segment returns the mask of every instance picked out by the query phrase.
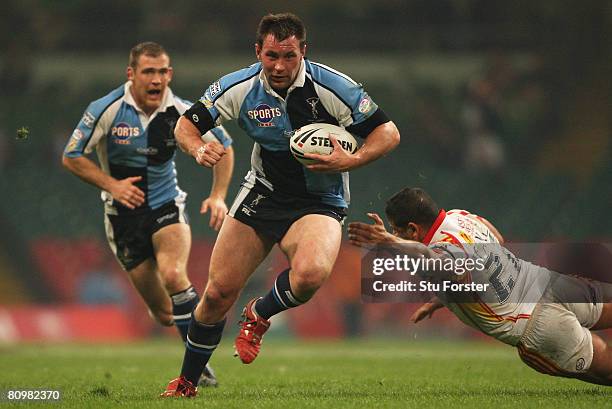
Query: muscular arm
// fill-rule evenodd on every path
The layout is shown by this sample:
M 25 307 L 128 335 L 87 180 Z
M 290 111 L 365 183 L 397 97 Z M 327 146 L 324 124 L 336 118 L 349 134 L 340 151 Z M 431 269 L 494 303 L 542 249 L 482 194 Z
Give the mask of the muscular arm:
M 226 195 L 233 171 L 234 155 L 232 147 L 228 147 L 225 154 L 213 168 L 213 181 L 210 196 L 202 202 L 200 213 L 203 214 L 210 210 L 210 219 L 209 226 L 218 231 L 222 224 L 228 209 L 225 202 Z
M 355 163 L 352 169 L 362 166 L 379 158 L 394 149 L 400 143 L 400 134 L 395 124 L 391 121 L 389 121 L 376 127 L 368 136 L 364 143 L 356 153 Z
M 218 197 L 225 200 L 233 171 L 234 165 L 234 152 L 231 146 L 225 149 L 225 154 L 216 164 L 213 168 L 213 179 L 210 196 L 213 197 Z
M 141 180 L 141 176 L 129 177 L 120 181 L 105 173 L 92 161 L 85 157 L 70 158 L 63 155 L 62 162 L 63 166 L 71 172 L 86 182 L 110 193 L 114 199 L 118 201 L 125 206 L 131 209 L 141 206 L 145 200 L 144 192 L 133 184 Z
M 325 155 L 305 154 L 306 158 L 316 159 L 318 163 L 307 166 L 309 170 L 327 172 L 342 172 L 351 170 L 365 165 L 379 158 L 392 150 L 399 144 L 400 136 L 398 129 L 391 120 L 376 127 L 367 137 L 364 143 L 357 152 L 351 154 L 343 149 L 337 141 L 332 137 L 332 142 L 334 149 L 330 155 Z
M 183 116 L 181 116 L 177 123 L 174 131 L 177 142 L 180 148 L 194 158 L 198 164 L 207 167 L 213 167 L 219 161 L 226 151 L 220 143 L 216 142 L 210 142 L 206 143 L 202 141 L 200 131 L 193 123 Z

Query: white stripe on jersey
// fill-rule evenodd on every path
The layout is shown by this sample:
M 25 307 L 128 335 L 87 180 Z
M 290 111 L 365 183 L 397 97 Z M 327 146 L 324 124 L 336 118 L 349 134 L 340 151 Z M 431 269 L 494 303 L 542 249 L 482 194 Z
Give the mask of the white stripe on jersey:
M 330 67 L 320 63 L 316 62 L 310 61 L 311 64 L 317 66 L 334 73 L 335 74 L 341 77 L 354 84 L 355 85 L 359 85 L 358 83 L 351 78 L 345 74 L 338 71 Z
M 252 176 L 253 176 L 267 188 L 272 191 L 274 190 L 274 186 L 265 178 L 265 174 L 262 163 L 261 153 L 261 146 L 256 142 L 253 147 L 251 158 L 252 169 L 251 172 Z M 261 175 L 264 177 L 259 177 L 256 175 Z
M 192 103 L 189 101 L 182 100 L 182 99 L 175 96 L 174 97 L 174 105 L 179 115 L 183 115 L 185 111 L 191 107 Z
M 333 93 L 313 80 L 315 92 L 319 97 L 321 103 L 330 114 L 337 119 L 340 125 L 345 128 L 349 126 L 353 123 L 352 113 L 352 109 L 348 106 Z M 308 75 L 311 80 L 313 79 Z
M 233 86 L 214 101 L 214 107 L 216 108 L 220 115 L 215 121 L 215 125 L 220 125 L 224 121 L 239 118 L 240 114 L 241 106 L 245 99 L 247 94 L 253 87 L 255 81 L 259 81 L 259 76 L 255 76 L 248 80 Z
M 106 108 L 105 112 L 100 117 L 84 150 L 85 155 L 91 153 L 101 140 L 106 140 L 107 132 L 109 132 L 112 124 L 118 112 L 120 107 L 123 102 L 123 98 L 119 98 Z M 97 147 L 99 156 L 100 147 Z

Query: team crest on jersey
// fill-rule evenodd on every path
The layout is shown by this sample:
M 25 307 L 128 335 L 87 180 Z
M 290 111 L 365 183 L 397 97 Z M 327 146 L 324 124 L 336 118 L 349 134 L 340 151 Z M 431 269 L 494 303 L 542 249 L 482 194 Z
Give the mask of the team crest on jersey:
M 314 120 L 318 119 L 318 111 L 316 107 L 320 100 L 320 99 L 316 97 L 312 97 L 305 100 L 310 105 L 311 109 L 311 113 Z
M 81 132 L 78 128 L 73 131 L 73 132 L 66 148 L 66 152 L 71 152 L 75 150 L 76 150 L 78 143 L 83 139 L 84 135 L 82 131 Z
M 136 137 L 140 135 L 140 127 L 132 127 L 128 124 L 124 122 L 119 123 L 111 129 L 111 134 L 114 138 L 113 137 L 113 141 L 117 144 L 127 145 L 131 143 L 130 138 L 132 137 Z
M 282 113 L 279 107 L 273 108 L 266 104 L 259 104 L 255 109 L 247 111 L 247 114 L 250 119 L 257 121 L 257 126 L 262 127 L 271 127 L 275 126 L 273 120 L 276 117 L 281 117 Z
M 95 116 L 91 113 L 87 111 L 83 116 L 82 119 L 83 124 L 87 127 L 91 129 L 95 121 Z
M 372 108 L 372 102 L 370 98 L 367 95 L 363 98 L 362 98 L 359 104 L 358 109 L 362 114 L 367 114 Z

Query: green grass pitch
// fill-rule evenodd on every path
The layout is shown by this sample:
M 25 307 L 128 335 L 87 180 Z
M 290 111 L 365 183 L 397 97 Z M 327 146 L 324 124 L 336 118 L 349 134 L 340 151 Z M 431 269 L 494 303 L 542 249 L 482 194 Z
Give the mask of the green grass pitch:
M 61 403 L 11 403 L 0 400 L 0 408 L 23 407 L 102 408 L 172 408 L 176 407 L 211 408 L 446 408 L 587 408 L 611 407 L 612 389 L 538 374 L 521 363 L 514 349 L 496 343 L 379 340 L 308 343 L 291 340 L 267 339 L 260 356 L 252 365 L 243 365 L 233 356 L 230 343 L 221 344 L 212 361 L 218 375 L 221 387 L 214 389 L 202 389 L 196 399 L 158 399 L 169 380 L 178 374 L 182 358 L 182 347 L 171 341 L 154 341 L 124 345 L 87 345 L 79 344 L 8 346 L 0 347 L 0 389 L 59 389 L 62 393 Z

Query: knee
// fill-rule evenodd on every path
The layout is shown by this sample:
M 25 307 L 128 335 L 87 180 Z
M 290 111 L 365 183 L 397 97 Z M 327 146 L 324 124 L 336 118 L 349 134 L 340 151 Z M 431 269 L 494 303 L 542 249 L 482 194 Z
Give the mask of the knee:
M 185 271 L 183 271 L 175 266 L 171 267 L 164 267 L 160 266 L 159 271 L 163 281 L 165 287 L 167 291 L 171 294 L 185 290 L 190 284 Z
M 167 327 L 174 325 L 174 319 L 172 313 L 173 312 L 159 310 L 157 311 L 153 311 L 149 309 L 148 311 L 150 316 L 156 321 L 160 324 L 164 326 L 169 326 Z
M 308 298 L 314 294 L 323 284 L 331 273 L 331 268 L 321 263 L 317 263 L 316 261 L 300 261 L 298 260 L 292 264 L 291 272 L 293 276 L 292 279 L 292 284 L 296 287 L 291 289 L 298 295 L 308 296 Z
M 209 282 L 205 290 L 203 297 L 204 308 L 208 311 L 226 312 L 238 297 L 240 289 L 226 286 L 223 286 L 213 282 Z

